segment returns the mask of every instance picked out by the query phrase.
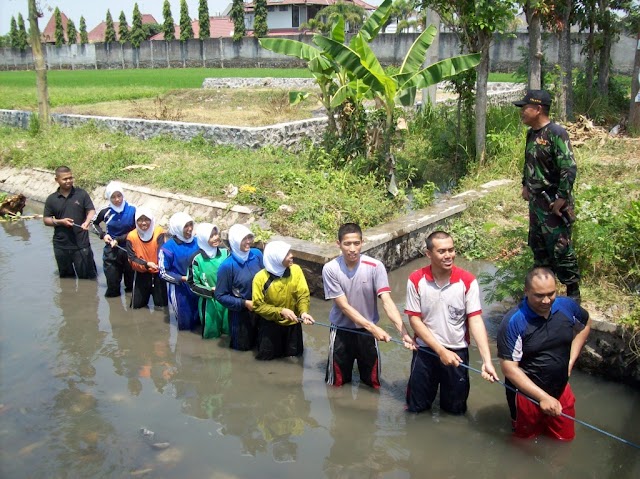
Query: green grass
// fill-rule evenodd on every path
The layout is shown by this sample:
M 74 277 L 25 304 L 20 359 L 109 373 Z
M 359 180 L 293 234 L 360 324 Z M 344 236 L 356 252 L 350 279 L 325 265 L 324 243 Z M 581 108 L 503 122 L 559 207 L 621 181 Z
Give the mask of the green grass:
M 271 77 L 283 78 L 312 77 L 307 69 L 260 69 L 256 68 L 246 69 L 235 68 L 231 69 L 218 69 L 188 68 L 186 69 L 155 69 L 47 71 L 47 79 L 51 106 L 77 105 L 120 100 L 130 100 L 154 97 L 170 90 L 201 88 L 203 80 L 207 78 L 238 77 L 256 78 Z M 14 109 L 35 110 L 37 107 L 35 71 L 0 72 L 0 109 Z
M 387 195 L 384 186 L 371 176 L 362 176 L 349 172 L 317 167 L 305 153 L 295 154 L 282 149 L 268 148 L 253 150 L 211 145 L 199 137 L 188 143 L 165 137 L 145 141 L 118 134 L 109 133 L 92 125 L 80 128 L 64 128 L 53 126 L 49 132 L 41 132 L 34 136 L 25 130 L 0 127 L 0 164 L 21 168 L 38 167 L 52 170 L 63 163 L 72 168 L 79 186 L 90 189 L 115 179 L 134 184 L 221 201 L 260 206 L 276 232 L 308 240 L 331 241 L 341 222 L 356 221 L 366 228 L 388 221 L 402 211 L 401 204 Z M 240 193 L 233 201 L 225 197 L 224 188 L 231 183 L 239 187 Z M 154 170 L 124 170 L 128 165 L 158 165 Z M 280 211 L 281 204 L 294 208 L 292 213 Z
M 503 73 L 498 72 L 494 73 L 489 73 L 489 82 L 509 82 L 526 83 L 522 79 L 517 77 L 515 73 Z

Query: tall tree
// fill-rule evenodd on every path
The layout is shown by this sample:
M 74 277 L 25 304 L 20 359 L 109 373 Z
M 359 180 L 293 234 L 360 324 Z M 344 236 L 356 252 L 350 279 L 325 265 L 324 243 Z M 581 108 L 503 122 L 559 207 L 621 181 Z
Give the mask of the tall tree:
M 210 18 L 207 0 L 200 0 L 199 5 L 199 39 L 205 39 L 210 37 Z
M 18 25 L 18 48 L 23 51 L 27 49 L 28 45 L 28 35 L 26 30 L 24 18 L 20 12 L 18 15 L 17 27 Z
M 244 37 L 246 33 L 244 4 L 243 0 L 233 0 L 232 7 L 230 14 L 231 20 L 233 21 L 234 27 L 233 39 L 235 42 L 239 41 Z
M 16 48 L 18 48 L 19 42 L 18 32 L 17 25 L 15 17 L 11 17 L 10 25 L 10 29 L 9 34 L 11 47 Z
M 105 43 L 110 43 L 116 41 L 116 34 L 113 21 L 110 11 L 111 10 L 107 10 L 106 18 L 105 21 L 106 25 L 105 30 L 105 35 L 104 39 Z
M 80 16 L 80 25 L 79 23 L 80 30 L 80 45 L 84 45 L 88 43 L 88 35 L 86 26 L 86 22 L 84 16 Z
M 188 6 L 185 0 L 181 0 L 180 9 L 180 40 L 185 41 L 194 38 L 194 35 L 191 23 L 191 19 L 189 15 Z
M 58 7 L 56 7 L 54 12 L 55 24 L 55 30 L 54 35 L 55 41 L 55 45 L 59 47 L 65 44 L 64 27 L 62 21 L 61 13 Z
M 132 44 L 135 48 L 139 48 L 142 41 L 145 41 L 147 38 L 146 33 L 143 27 L 142 20 L 142 16 L 137 3 L 135 3 L 134 6 L 133 15 L 132 26 L 130 34 L 130 40 Z
M 255 37 L 266 37 L 268 32 L 267 19 L 268 12 L 267 9 L 267 4 L 266 0 L 255 0 L 254 21 L 254 29 L 253 27 Z
M 542 57 L 543 59 L 542 43 L 541 9 L 544 8 L 544 0 L 526 0 L 523 7 L 527 19 L 529 36 L 528 55 L 528 89 L 542 89 L 543 82 L 542 79 Z
M 556 3 L 556 10 L 558 11 L 557 26 L 558 44 L 559 52 L 558 57 L 560 69 L 560 76 L 559 80 L 560 91 L 556 98 L 557 102 L 556 108 L 559 121 L 565 121 L 572 117 L 573 111 L 572 66 L 571 43 L 571 30 L 573 7 L 573 0 L 561 0 Z
M 40 126 L 47 128 L 50 123 L 49 108 L 49 101 L 47 81 L 47 72 L 41 45 L 40 32 L 38 25 L 38 17 L 43 16 L 36 7 L 36 0 L 28 0 L 28 5 L 30 29 L 31 46 L 34 59 L 36 74 L 36 83 Z
M 452 28 L 457 32 L 464 51 L 477 52 L 481 53 L 481 60 L 477 68 L 475 112 L 475 159 L 480 162 L 484 161 L 486 145 L 486 121 L 488 97 L 488 80 L 490 61 L 490 47 L 494 33 L 504 33 L 510 28 L 516 12 L 516 0 L 461 0 L 454 2 L 447 0 L 423 0 L 422 8 L 430 7 L 439 14 L 443 22 Z
M 124 11 L 120 11 L 118 31 L 119 41 L 122 45 L 130 40 L 130 33 L 128 25 Z
M 163 17 L 164 19 L 162 27 L 162 33 L 163 31 L 165 41 L 175 40 L 175 26 L 171 11 L 169 0 L 164 0 L 163 7 Z
M 69 45 L 76 44 L 77 44 L 77 40 L 78 34 L 74 23 L 72 19 L 68 19 L 67 26 L 67 31 L 68 43 Z

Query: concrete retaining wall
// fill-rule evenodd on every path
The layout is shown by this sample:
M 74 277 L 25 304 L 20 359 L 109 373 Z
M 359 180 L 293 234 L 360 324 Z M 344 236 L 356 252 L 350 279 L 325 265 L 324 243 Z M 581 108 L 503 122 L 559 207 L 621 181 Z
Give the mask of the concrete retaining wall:
M 237 43 L 230 38 L 181 41 L 144 41 L 137 50 L 131 44 L 101 43 L 82 45 L 65 45 L 58 47 L 47 43 L 44 49 L 45 59 L 48 69 L 95 69 L 203 67 L 210 68 L 235 68 L 306 67 L 306 62 L 263 49 L 254 37 L 246 37 Z M 520 32 L 512 35 L 495 36 L 490 52 L 491 71 L 514 71 L 523 63 L 521 49 L 528 47 L 528 33 Z M 380 34 L 371 42 L 371 46 L 381 63 L 400 65 L 418 34 L 412 33 Z M 632 74 L 636 39 L 622 35 L 612 48 L 612 66 L 615 72 Z M 15 70 L 34 69 L 32 54 L 30 50 L 22 52 L 15 48 L 0 48 L 0 70 Z M 440 31 L 438 55 L 440 59 L 458 55 L 460 50 L 456 33 Z M 556 35 L 546 35 L 543 41 L 543 48 L 548 63 L 558 63 L 558 43 Z M 574 33 L 572 47 L 573 66 L 580 68 L 584 63 L 585 58 L 581 53 L 581 47 L 585 42 L 586 34 Z M 288 38 L 311 44 L 312 35 L 296 35 Z
M 305 141 L 319 142 L 325 129 L 326 118 L 311 119 L 278 124 L 265 127 L 237 127 L 218 125 L 152 120 L 119 118 L 62 114 L 51 114 L 52 121 L 60 126 L 75 127 L 92 123 L 113 132 L 119 132 L 142 139 L 147 139 L 163 135 L 168 135 L 181 140 L 188 141 L 200 136 L 211 143 L 218 145 L 229 145 L 241 148 L 258 148 L 266 146 L 284 147 L 296 151 L 302 147 Z M 28 128 L 31 112 L 8 110 L 0 110 L 0 124 L 23 128 Z

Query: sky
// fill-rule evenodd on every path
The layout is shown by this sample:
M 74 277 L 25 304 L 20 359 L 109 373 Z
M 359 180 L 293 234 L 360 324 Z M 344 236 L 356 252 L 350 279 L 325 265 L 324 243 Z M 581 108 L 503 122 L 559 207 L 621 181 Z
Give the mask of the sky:
M 74 21 L 75 25 L 79 26 L 81 16 L 85 17 L 88 32 L 105 19 L 107 10 L 109 8 L 114 21 L 117 22 L 121 11 L 124 11 L 128 24 L 131 26 L 134 6 L 136 2 L 142 14 L 152 14 L 160 24 L 163 20 L 162 7 L 165 0 L 109 0 L 104 2 L 93 0 L 36 0 L 44 14 L 39 20 L 39 26 L 42 31 L 56 7 Z M 20 12 L 28 23 L 28 0 L 0 0 L 0 35 L 8 34 L 10 27 L 10 20 L 13 15 L 16 19 Z M 214 15 L 223 12 L 233 0 L 208 0 L 209 14 Z M 172 15 L 175 23 L 179 23 L 180 13 L 180 0 L 170 0 Z M 187 0 L 189 14 L 192 19 L 198 17 L 199 0 Z

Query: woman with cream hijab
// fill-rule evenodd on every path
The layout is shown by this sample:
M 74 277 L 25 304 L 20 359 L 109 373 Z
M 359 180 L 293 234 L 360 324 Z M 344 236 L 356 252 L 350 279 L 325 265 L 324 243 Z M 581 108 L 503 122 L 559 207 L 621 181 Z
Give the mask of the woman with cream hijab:
M 301 323 L 313 324 L 314 320 L 309 313 L 310 293 L 306 280 L 300 266 L 293 264 L 293 255 L 290 250 L 292 246 L 282 241 L 274 241 L 267 244 L 264 251 L 264 268 L 253 279 L 252 297 L 254 310 L 262 319 L 261 328 L 256 359 L 263 360 L 268 360 L 283 357 L 303 355 L 303 339 Z
M 194 222 L 190 215 L 180 211 L 172 216 L 169 223 L 169 232 L 172 237 L 161 247 L 159 255 L 159 273 L 162 279 L 167 282 L 168 297 L 170 312 L 177 320 L 178 330 L 192 330 L 199 324 L 198 309 L 198 298 L 190 289 L 187 283 L 188 268 L 194 255 L 198 253 L 199 247 L 193 236 Z
M 263 257 L 261 251 L 252 247 L 254 235 L 245 225 L 236 224 L 229 229 L 228 238 L 232 254 L 219 267 L 215 297 L 229 312 L 230 348 L 242 351 L 253 349 L 256 344 L 258 332 L 258 325 L 256 317 L 253 312 L 252 291 L 252 284 L 254 275 L 263 268 Z

